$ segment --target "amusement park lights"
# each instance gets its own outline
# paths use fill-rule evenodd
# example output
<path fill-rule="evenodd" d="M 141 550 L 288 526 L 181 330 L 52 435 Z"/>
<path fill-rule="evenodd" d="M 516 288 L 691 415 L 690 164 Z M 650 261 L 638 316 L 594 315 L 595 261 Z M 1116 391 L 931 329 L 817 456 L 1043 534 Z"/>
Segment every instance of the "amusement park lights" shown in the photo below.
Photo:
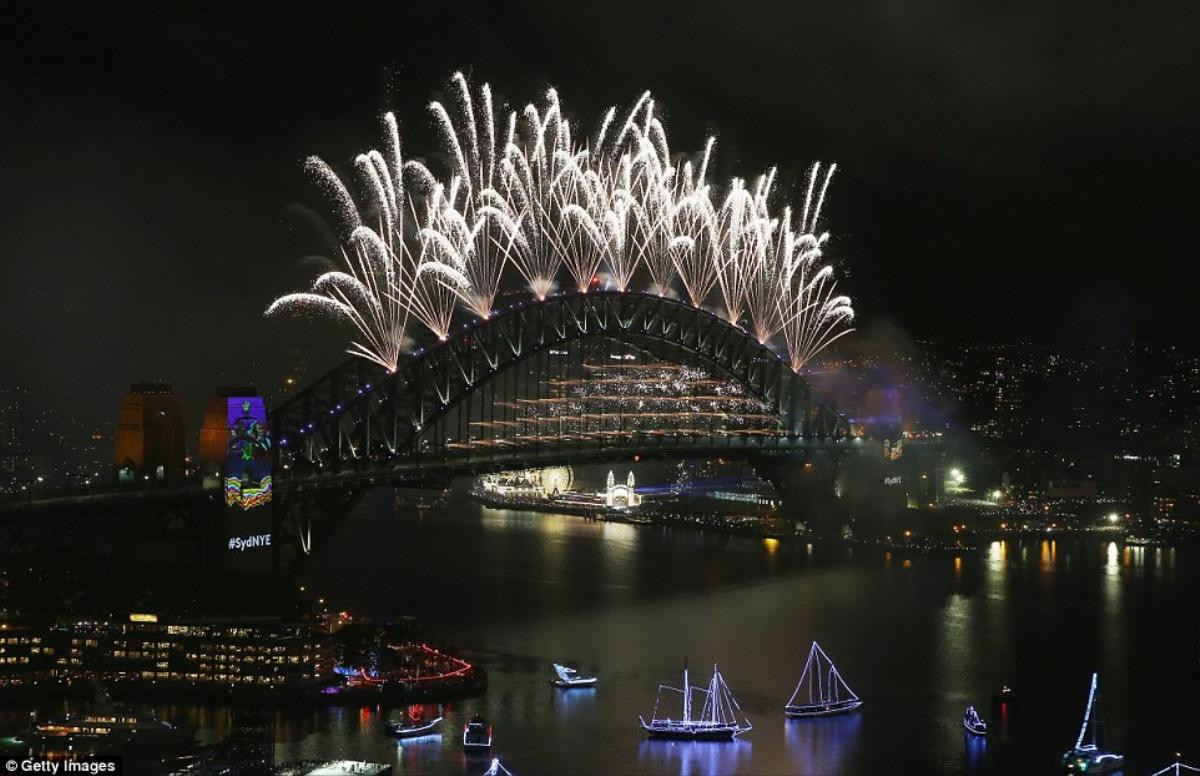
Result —
<path fill-rule="evenodd" d="M 564 283 L 573 291 L 587 294 L 604 274 L 604 287 L 624 292 L 643 276 L 651 293 L 668 297 L 681 293 L 695 308 L 714 303 L 730 323 L 743 327 L 762 344 L 781 337 L 791 367 L 798 372 L 831 343 L 850 332 L 854 314 L 849 297 L 838 294 L 834 270 L 822 257 L 830 234 L 819 230 L 821 211 L 836 165 L 810 167 L 802 206 L 774 208 L 774 167 L 751 183 L 738 177 L 719 185 L 708 178 L 714 139 L 710 137 L 697 164 L 672 153 L 649 91 L 622 117 L 609 108 L 595 136 L 579 139 L 565 116 L 556 90 L 548 90 L 541 105 L 528 104 L 521 110 L 497 110 L 487 83 L 474 94 L 463 74 L 452 76 L 455 105 L 432 102 L 429 109 L 443 136 L 450 167 L 442 180 L 421 162 L 403 160 L 396 117 L 384 115 L 384 147 L 355 157 L 355 180 L 344 181 L 322 159 L 310 158 L 305 166 L 331 203 L 342 246 L 341 269 L 321 273 L 308 291 L 283 295 L 265 313 L 320 313 L 351 323 L 358 332 L 348 351 L 394 371 L 411 340 L 414 320 L 440 340 L 448 339 L 459 306 L 480 320 L 491 317 L 501 281 L 510 266 L 539 302 Z"/>

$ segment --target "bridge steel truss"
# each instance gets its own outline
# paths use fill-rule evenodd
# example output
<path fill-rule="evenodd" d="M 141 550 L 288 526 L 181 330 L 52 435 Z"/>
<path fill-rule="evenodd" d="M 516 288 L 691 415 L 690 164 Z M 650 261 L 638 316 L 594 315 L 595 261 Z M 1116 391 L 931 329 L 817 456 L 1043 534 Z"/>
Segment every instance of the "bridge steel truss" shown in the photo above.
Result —
<path fill-rule="evenodd" d="M 793 450 L 839 444 L 851 436 L 847 422 L 830 407 L 816 400 L 807 381 L 792 371 L 785 360 L 743 330 L 706 311 L 672 299 L 634 292 L 594 292 L 564 295 L 513 306 L 487 320 L 466 324 L 446 341 L 416 351 L 391 374 L 359 357 L 350 359 L 270 412 L 275 454 L 275 483 L 285 489 L 323 481 L 359 479 L 414 483 L 473 472 L 610 457 L 621 451 L 680 455 L 742 451 Z M 504 404 L 483 389 L 503 381 L 511 395 L 537 393 L 536 376 L 552 348 L 592 338 L 609 338 L 641 347 L 666 359 L 696 363 L 736 383 L 779 417 L 773 434 L 742 437 L 687 433 L 630 431 L 596 439 L 566 439 L 531 442 L 516 424 L 504 419 Z M 470 435 L 470 417 L 490 417 L 494 437 L 486 450 L 463 444 Z"/>

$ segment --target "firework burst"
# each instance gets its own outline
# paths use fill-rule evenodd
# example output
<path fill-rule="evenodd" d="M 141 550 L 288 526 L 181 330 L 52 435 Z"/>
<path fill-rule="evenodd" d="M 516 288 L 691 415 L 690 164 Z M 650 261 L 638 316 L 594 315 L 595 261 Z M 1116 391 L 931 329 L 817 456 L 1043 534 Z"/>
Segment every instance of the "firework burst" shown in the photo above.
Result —
<path fill-rule="evenodd" d="M 464 286 L 454 285 L 454 290 L 468 310 L 483 319 L 490 318 L 504 268 L 514 252 L 525 247 L 519 220 L 498 188 L 500 166 L 497 162 L 505 149 L 498 146 L 494 107 L 490 87 L 485 83 L 479 90 L 478 111 L 468 83 L 462 73 L 455 73 L 451 80 L 458 96 L 457 121 L 441 102 L 430 103 L 430 110 L 441 129 L 454 163 L 453 178 L 449 187 L 436 188 L 438 195 L 430 206 L 429 219 L 422 232 L 429 246 L 433 247 L 443 262 L 458 268 L 469 282 Z"/>
<path fill-rule="evenodd" d="M 422 168 L 403 163 L 396 118 L 389 112 L 384 118 L 388 158 L 376 150 L 357 156 L 354 165 L 365 193 L 361 209 L 342 180 L 320 158 L 310 157 L 305 166 L 333 201 L 343 242 L 341 258 L 346 271 L 329 271 L 317 277 L 309 291 L 283 295 L 266 308 L 265 314 L 322 314 L 351 323 L 359 334 L 347 350 L 393 371 L 400 360 L 410 319 L 416 318 L 442 339 L 448 335 L 455 299 L 470 282 L 460 269 L 449 264 L 427 259 L 405 223 L 419 219 L 429 200 L 406 197 L 406 171 L 423 179 Z M 375 220 L 376 228 L 365 226 L 363 220 Z"/>
<path fill-rule="evenodd" d="M 448 336 L 457 306 L 480 318 L 488 318 L 509 267 L 540 301 L 553 291 L 563 270 L 574 290 L 585 294 L 603 271 L 610 287 L 624 292 L 643 278 L 651 293 L 673 295 L 677 280 L 684 298 L 698 308 L 714 300 L 724 317 L 765 344 L 781 335 L 792 368 L 800 372 L 826 347 L 851 331 L 854 314 L 849 298 L 838 293 L 834 269 L 822 259 L 829 234 L 817 230 L 834 167 L 811 166 L 801 207 L 772 209 L 776 173 L 773 168 L 749 185 L 738 177 L 721 186 L 708 179 L 714 139 L 709 138 L 697 160 L 672 155 L 664 126 L 647 91 L 622 116 L 610 108 L 590 142 L 578 144 L 555 90 L 520 110 L 498 111 L 487 83 L 475 91 L 461 73 L 453 74 L 449 104 L 434 102 L 428 107 L 443 137 L 450 164 L 443 179 L 422 164 L 402 159 L 398 125 L 392 113 L 384 116 L 384 148 L 358 155 L 349 185 L 319 158 L 309 159 L 306 167 L 329 201 L 340 238 L 343 269 L 319 275 L 309 290 L 280 297 L 266 309 L 269 315 L 285 312 L 320 313 L 350 322 L 358 333 L 349 351 L 394 370 L 414 319 L 441 340 Z"/>

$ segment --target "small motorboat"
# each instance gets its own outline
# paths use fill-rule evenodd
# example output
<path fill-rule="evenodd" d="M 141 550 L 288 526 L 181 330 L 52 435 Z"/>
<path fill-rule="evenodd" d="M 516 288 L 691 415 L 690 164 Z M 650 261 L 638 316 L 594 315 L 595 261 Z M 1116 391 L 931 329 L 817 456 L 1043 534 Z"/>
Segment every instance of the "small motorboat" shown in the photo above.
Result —
<path fill-rule="evenodd" d="M 463 750 L 480 752 L 490 750 L 492 743 L 492 726 L 481 716 L 476 714 L 464 725 L 463 734 Z"/>
<path fill-rule="evenodd" d="M 427 719 L 424 713 L 424 708 L 420 705 L 413 705 L 407 710 L 400 721 L 387 723 L 387 728 L 390 735 L 397 738 L 412 738 L 433 735 L 440 735 L 438 728 L 444 717 L 440 714 L 431 719 Z"/>
<path fill-rule="evenodd" d="M 967 732 L 976 736 L 985 736 L 988 731 L 987 724 L 982 720 L 974 706 L 967 706 L 964 715 L 962 723 Z"/>
<path fill-rule="evenodd" d="M 586 676 L 579 674 L 576 669 L 556 663 L 554 663 L 553 668 L 558 678 L 551 683 L 556 687 L 563 688 L 592 687 L 596 684 L 597 678 L 593 676 Z"/>
<path fill-rule="evenodd" d="M 805 718 L 829 716 L 850 712 L 862 705 L 862 701 L 849 687 L 823 649 L 814 640 L 800 679 L 791 697 L 785 707 L 785 716 L 791 718 Z"/>
<path fill-rule="evenodd" d="M 1016 699 L 1016 694 L 1014 690 L 1005 684 L 991 696 L 994 704 L 1013 703 Z"/>

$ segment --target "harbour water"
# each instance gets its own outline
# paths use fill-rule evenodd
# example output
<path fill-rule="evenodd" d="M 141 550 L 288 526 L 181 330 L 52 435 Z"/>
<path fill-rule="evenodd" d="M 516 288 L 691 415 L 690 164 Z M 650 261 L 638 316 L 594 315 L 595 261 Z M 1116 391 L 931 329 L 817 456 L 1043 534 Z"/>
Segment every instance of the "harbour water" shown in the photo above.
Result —
<path fill-rule="evenodd" d="M 1091 671 L 1099 670 L 1111 740 L 1128 755 L 1126 773 L 1149 772 L 1196 744 L 1200 713 L 1196 633 L 1200 631 L 1200 573 L 1194 548 L 1135 548 L 1093 538 L 983 542 L 976 552 L 909 556 L 583 520 L 577 517 L 494 510 L 455 501 L 437 511 L 404 512 L 381 493 L 367 500 L 316 555 L 305 579 L 333 600 L 377 618 L 414 613 L 489 668 L 488 695 L 449 710 L 442 738 L 399 744 L 382 736 L 379 710 L 324 710 L 315 731 L 277 744 L 277 758 L 339 754 L 399 763 L 399 772 L 460 774 L 482 771 L 481 762 L 463 758 L 457 733 L 470 714 L 481 711 L 495 726 L 495 754 L 516 774 L 553 773 L 1047 773 L 1075 739 Z M 675 684 L 685 655 L 703 683 L 703 666 L 715 659 L 755 729 L 734 745 L 645 742 L 636 716 L 650 713 L 658 683 Z M 865 704 L 852 716 L 786 722 L 781 712 L 815 637 Z M 556 659 L 601 677 L 595 690 L 554 691 L 549 684 Z M 967 704 L 979 706 L 996 731 L 986 742 L 967 738 L 960 723 Z M 1020 694 L 1003 719 L 992 710 L 989 696 L 1005 682 Z"/>
<path fill-rule="evenodd" d="M 1093 537 L 984 542 L 972 553 L 912 555 L 590 521 L 577 517 L 490 509 L 455 500 L 434 510 L 406 511 L 384 491 L 373 494 L 318 548 L 301 581 L 332 603 L 380 620 L 413 614 L 489 671 L 487 695 L 447 708 L 442 736 L 401 742 L 386 737 L 382 721 L 398 711 L 371 707 L 276 711 L 275 759 L 334 757 L 395 763 L 397 773 L 479 774 L 488 760 L 463 756 L 460 730 L 474 712 L 494 724 L 494 753 L 514 774 L 701 774 L 1050 773 L 1079 730 L 1090 673 L 1099 670 L 1110 740 L 1127 758 L 1126 774 L 1149 773 L 1182 753 L 1195 760 L 1200 717 L 1197 635 L 1200 630 L 1200 564 L 1196 547 L 1136 548 Z M 754 729 L 734 744 L 646 741 L 636 719 L 652 711 L 658 683 L 676 685 L 685 656 L 702 686 L 715 659 Z M 819 641 L 864 705 L 848 716 L 818 720 L 784 720 L 783 712 L 814 638 Z M 210 740 L 228 733 L 232 712 L 221 707 L 157 707 L 160 716 L 193 721 Z M 596 689 L 562 691 L 549 686 L 555 660 L 600 677 Z M 960 724 L 967 704 L 977 706 L 994 731 L 986 740 L 968 737 Z M 989 699 L 1005 683 L 1019 696 L 1001 715 Z"/>

